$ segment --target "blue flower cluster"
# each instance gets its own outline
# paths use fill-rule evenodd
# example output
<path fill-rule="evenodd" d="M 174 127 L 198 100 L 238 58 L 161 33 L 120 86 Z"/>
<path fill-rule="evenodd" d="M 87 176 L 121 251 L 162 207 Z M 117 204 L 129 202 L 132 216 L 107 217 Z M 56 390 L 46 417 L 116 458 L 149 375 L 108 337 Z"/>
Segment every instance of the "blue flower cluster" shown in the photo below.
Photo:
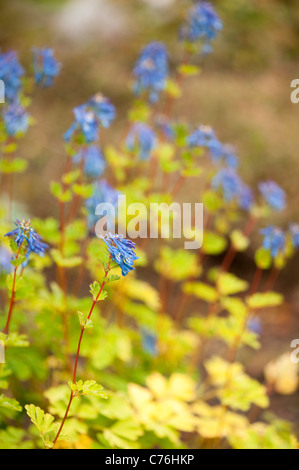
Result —
<path fill-rule="evenodd" d="M 138 259 L 138 258 L 134 251 L 135 247 L 135 243 L 130 240 L 123 238 L 123 235 L 114 234 L 116 235 L 109 234 L 102 238 L 106 244 L 109 252 L 112 258 L 117 264 L 121 269 L 123 276 L 126 276 L 130 271 L 135 269 L 134 266 L 134 261 Z"/>
<path fill-rule="evenodd" d="M 278 184 L 273 181 L 267 181 L 259 184 L 259 189 L 262 195 L 270 207 L 277 211 L 280 211 L 284 209 L 286 205 L 286 193 Z"/>
<path fill-rule="evenodd" d="M 137 151 L 140 156 L 141 160 L 148 160 L 152 151 L 155 147 L 157 142 L 155 133 L 148 125 L 141 123 L 136 123 L 132 125 L 132 126 L 127 137 L 126 142 L 127 148 L 131 151 L 137 150 Z"/>
<path fill-rule="evenodd" d="M 15 103 L 9 104 L 7 108 L 4 108 L 3 115 L 4 122 L 6 133 L 10 136 L 16 136 L 24 134 L 27 130 L 29 126 L 29 116 L 25 109 L 22 105 L 17 102 L 13 102 Z"/>
<path fill-rule="evenodd" d="M 85 142 L 92 143 L 98 140 L 99 136 L 99 130 L 100 126 L 108 128 L 115 117 L 115 108 L 109 101 L 109 100 L 100 94 L 97 94 L 87 102 L 73 109 L 75 120 L 64 136 L 64 140 L 68 142 L 79 133 L 83 135 Z"/>
<path fill-rule="evenodd" d="M 103 155 L 101 151 L 97 145 L 91 145 L 86 148 L 81 148 L 78 153 L 74 157 L 74 163 L 79 163 L 84 159 L 84 172 L 87 177 L 96 178 L 102 175 L 106 167 L 106 163 L 104 159 Z"/>
<path fill-rule="evenodd" d="M 5 97 L 6 101 L 10 102 L 15 102 L 18 98 L 18 94 L 21 88 L 22 84 L 21 79 L 24 74 L 24 69 L 20 64 L 16 52 L 10 51 L 6 53 L 0 53 L 0 79 L 4 81 L 5 87 Z"/>
<path fill-rule="evenodd" d="M 55 77 L 59 74 L 61 68 L 61 64 L 57 61 L 54 55 L 54 51 L 52 49 L 46 48 L 41 49 L 34 46 L 33 50 L 33 66 L 34 76 L 36 84 L 44 87 L 48 87 L 52 85 Z"/>
<path fill-rule="evenodd" d="M 167 79 L 169 70 L 168 69 L 168 55 L 167 50 L 163 43 L 159 42 L 152 42 L 143 49 L 133 71 L 135 79 L 133 90 L 136 95 L 140 95 L 143 91 L 149 91 L 149 100 L 152 102 L 156 102 L 159 98 L 160 92 L 165 89 Z"/>
<path fill-rule="evenodd" d="M 295 248 L 298 248 L 299 246 L 299 224 L 292 223 L 289 227 L 289 231 L 290 233 L 292 246 Z"/>
<path fill-rule="evenodd" d="M 230 168 L 221 168 L 212 179 L 212 186 L 214 189 L 218 189 L 222 191 L 223 197 L 225 201 L 230 202 L 235 201 L 239 206 L 239 207 L 245 210 L 249 210 L 252 206 L 253 202 L 253 195 L 251 190 L 241 179 L 234 169 Z"/>
<path fill-rule="evenodd" d="M 218 164 L 223 163 L 232 168 L 236 168 L 239 162 L 238 158 L 234 150 L 231 146 L 226 144 L 222 144 L 218 139 L 214 131 L 211 127 L 207 126 L 201 125 L 189 136 L 187 142 L 190 147 L 199 147 L 208 149 L 213 163 Z"/>
<path fill-rule="evenodd" d="M 179 31 L 179 36 L 181 40 L 187 41 L 193 43 L 201 41 L 203 44 L 202 52 L 206 54 L 212 52 L 211 41 L 217 37 L 218 33 L 222 30 L 223 26 L 222 22 L 210 3 L 202 1 L 198 1 L 187 11 L 187 16 Z"/>
<path fill-rule="evenodd" d="M 111 203 L 116 209 L 118 201 L 119 191 L 115 190 L 104 178 L 98 182 L 95 182 L 93 186 L 93 193 L 91 197 L 86 200 L 85 207 L 87 212 L 87 216 L 88 224 L 89 229 L 93 228 L 99 218 L 99 216 L 95 214 L 96 208 L 98 204 L 105 203 Z"/>
<path fill-rule="evenodd" d="M 285 250 L 286 243 L 286 239 L 285 234 L 279 227 L 269 226 L 260 230 L 260 233 L 264 235 L 263 247 L 271 252 L 271 256 L 274 258 Z"/>
<path fill-rule="evenodd" d="M 4 235 L 8 237 L 13 237 L 18 248 L 25 242 L 26 250 L 26 254 L 27 260 L 31 252 L 35 253 L 41 256 L 43 256 L 48 247 L 46 243 L 42 242 L 42 238 L 35 232 L 31 226 L 30 220 L 17 220 L 14 222 L 17 228 L 12 231 Z"/>

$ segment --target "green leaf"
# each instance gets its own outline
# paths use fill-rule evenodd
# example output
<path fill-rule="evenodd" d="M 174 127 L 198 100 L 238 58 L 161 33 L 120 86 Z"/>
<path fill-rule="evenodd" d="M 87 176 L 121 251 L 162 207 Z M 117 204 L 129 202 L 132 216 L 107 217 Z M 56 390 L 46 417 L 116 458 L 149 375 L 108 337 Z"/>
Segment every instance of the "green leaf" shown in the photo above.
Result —
<path fill-rule="evenodd" d="M 198 75 L 201 71 L 201 70 L 198 66 L 190 64 L 183 64 L 178 67 L 178 71 L 181 75 L 188 76 L 193 76 Z"/>
<path fill-rule="evenodd" d="M 45 446 L 49 448 L 53 446 L 53 441 L 55 437 L 57 430 L 57 424 L 54 424 L 54 417 L 50 414 L 45 412 L 40 408 L 32 404 L 25 406 L 26 411 L 32 422 L 37 428 L 39 432 Z"/>
<path fill-rule="evenodd" d="M 244 235 L 242 231 L 238 230 L 233 230 L 233 231 L 230 236 L 232 244 L 236 251 L 240 252 L 245 251 L 248 247 L 250 243 L 250 240 Z"/>
<path fill-rule="evenodd" d="M 183 285 L 183 290 L 185 293 L 193 295 L 207 302 L 216 302 L 219 296 L 217 290 L 211 286 L 201 282 L 188 282 Z"/>
<path fill-rule="evenodd" d="M 51 252 L 50 252 L 54 261 L 57 265 L 62 267 L 71 268 L 76 267 L 82 264 L 82 257 L 78 256 L 74 256 L 66 258 L 61 255 L 60 251 L 56 249 L 52 249 Z"/>
<path fill-rule="evenodd" d="M 92 294 L 94 302 L 95 301 L 101 301 L 106 299 L 108 295 L 107 291 L 103 290 L 103 288 L 100 294 L 100 296 L 99 293 L 101 289 L 101 285 L 96 281 L 95 281 L 89 286 L 90 288 L 90 293 Z M 97 298 L 98 296 L 99 295 L 99 298 Z"/>
<path fill-rule="evenodd" d="M 268 269 L 271 267 L 272 261 L 270 250 L 266 250 L 265 248 L 261 247 L 255 252 L 255 262 L 258 268 L 259 267 L 261 269 Z"/>
<path fill-rule="evenodd" d="M 57 182 L 51 182 L 50 187 L 51 193 L 61 202 L 69 202 L 72 198 L 72 194 L 70 190 L 68 189 L 64 190 L 61 184 Z"/>
<path fill-rule="evenodd" d="M 91 197 L 93 190 L 93 186 L 90 184 L 74 184 L 72 187 L 73 192 L 81 197 L 85 199 L 87 199 L 90 197 Z"/>
<path fill-rule="evenodd" d="M 91 328 L 93 327 L 93 323 L 91 319 L 87 319 L 87 315 L 79 311 L 77 313 L 78 315 L 81 328 L 86 329 Z"/>
<path fill-rule="evenodd" d="M 221 273 L 218 278 L 217 281 L 217 288 L 220 294 L 225 296 L 226 295 L 232 295 L 241 292 L 246 291 L 248 288 L 248 283 L 245 281 L 230 273 Z"/>
<path fill-rule="evenodd" d="M 252 309 L 258 309 L 268 307 L 274 307 L 278 306 L 282 304 L 284 299 L 282 295 L 275 292 L 270 291 L 270 292 L 261 293 L 257 293 L 247 297 L 246 301 L 248 306 Z"/>
<path fill-rule="evenodd" d="M 19 412 L 22 411 L 22 408 L 17 400 L 8 397 L 3 394 L 0 394 L 0 407 L 8 409 L 8 410 L 17 411 Z"/>
<path fill-rule="evenodd" d="M 25 171 L 28 165 L 28 163 L 26 160 L 19 158 L 12 159 L 14 160 L 2 159 L 0 162 L 0 172 L 5 173 L 21 173 Z"/>
<path fill-rule="evenodd" d="M 108 394 L 103 391 L 103 387 L 99 384 L 97 384 L 95 380 L 90 380 L 83 382 L 82 380 L 78 380 L 80 381 L 74 383 L 70 381 L 69 385 L 71 389 L 74 393 L 74 396 L 87 395 L 91 395 L 99 397 L 106 399 L 108 398 Z"/>
<path fill-rule="evenodd" d="M 204 232 L 203 237 L 202 251 L 206 254 L 215 255 L 217 255 L 223 252 L 226 248 L 227 244 L 227 240 L 223 237 L 219 235 L 212 232 Z"/>

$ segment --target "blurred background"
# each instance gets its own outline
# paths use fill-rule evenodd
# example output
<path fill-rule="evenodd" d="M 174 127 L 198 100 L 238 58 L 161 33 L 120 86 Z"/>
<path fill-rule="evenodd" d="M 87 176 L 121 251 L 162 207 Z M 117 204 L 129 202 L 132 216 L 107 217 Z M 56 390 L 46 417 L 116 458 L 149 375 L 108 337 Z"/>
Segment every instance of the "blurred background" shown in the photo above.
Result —
<path fill-rule="evenodd" d="M 181 47 L 177 41 L 177 31 L 183 13 L 191 1 L 178 0 L 0 0 L 0 46 L 3 52 L 13 48 L 18 52 L 21 63 L 29 70 L 31 63 L 31 50 L 33 46 L 54 48 L 56 57 L 64 65 L 55 86 L 45 90 L 37 90 L 31 111 L 36 123 L 21 142 L 19 152 L 30 162 L 28 171 L 17 180 L 16 199 L 26 204 L 31 214 L 44 217 L 58 214 L 56 204 L 48 189 L 50 180 L 58 179 L 64 166 L 63 135 L 73 121 L 72 109 L 100 90 L 117 107 L 117 118 L 113 126 L 103 134 L 102 143 L 116 143 L 122 134 L 128 108 L 132 99 L 130 84 L 132 68 L 141 48 L 151 40 L 162 40 L 168 45 L 173 70 L 181 57 Z M 214 52 L 205 59 L 201 76 L 189 79 L 182 98 L 177 103 L 174 112 L 197 125 L 208 124 L 215 129 L 220 140 L 234 144 L 242 161 L 241 172 L 247 182 L 256 188 L 258 180 L 275 179 L 288 193 L 288 210 L 276 221 L 283 226 L 290 221 L 299 222 L 299 192 L 298 185 L 299 163 L 299 124 L 298 120 L 299 106 L 290 101 L 290 82 L 299 76 L 299 0 L 215 0 L 213 3 L 224 23 L 224 29 L 215 43 Z M 285 293 L 287 301 L 284 309 L 265 314 L 263 318 L 262 351 L 247 358 L 249 372 L 262 380 L 263 365 L 270 359 L 289 349 L 290 341 L 299 336 L 299 307 L 298 270 L 299 256 L 289 264 L 277 287 Z M 298 393 L 292 396 L 273 398 L 274 410 L 283 418 L 299 423 Z M 235 264 L 234 269 L 254 268 L 248 259 L 239 258 Z M 189 200 L 185 189 L 184 199 Z M 191 187 L 194 196 L 196 189 Z"/>

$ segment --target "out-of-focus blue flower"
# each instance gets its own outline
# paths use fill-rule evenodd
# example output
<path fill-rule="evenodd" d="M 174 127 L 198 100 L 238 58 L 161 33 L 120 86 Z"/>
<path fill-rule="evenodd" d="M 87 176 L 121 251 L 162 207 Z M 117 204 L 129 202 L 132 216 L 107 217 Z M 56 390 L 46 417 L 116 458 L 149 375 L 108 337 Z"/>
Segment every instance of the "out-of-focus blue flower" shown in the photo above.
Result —
<path fill-rule="evenodd" d="M 17 220 L 14 222 L 17 228 L 12 231 L 4 235 L 6 236 L 14 238 L 14 241 L 19 248 L 24 242 L 27 249 L 26 254 L 27 260 L 31 252 L 35 253 L 41 256 L 43 256 L 48 247 L 46 243 L 42 242 L 42 238 L 37 234 L 31 226 L 30 220 Z"/>
<path fill-rule="evenodd" d="M 222 191 L 223 197 L 225 201 L 230 202 L 235 201 L 239 206 L 241 208 L 245 210 L 249 210 L 253 203 L 253 195 L 251 190 L 242 180 L 233 168 L 221 168 L 212 179 L 212 188 L 217 189 Z"/>
<path fill-rule="evenodd" d="M 4 81 L 5 87 L 5 97 L 8 102 L 12 102 L 17 100 L 17 96 L 19 91 L 21 87 L 21 78 L 24 74 L 24 69 L 20 64 L 16 52 L 10 51 L 6 53 L 0 53 L 0 79 Z"/>
<path fill-rule="evenodd" d="M 82 132 L 82 133 L 87 143 L 98 141 L 99 127 L 98 121 L 94 112 L 90 110 L 87 105 L 81 105 L 81 106 L 74 108 L 75 121 L 69 129 L 65 134 L 64 137 L 67 142 L 70 141 L 76 132 Z"/>
<path fill-rule="evenodd" d="M 167 119 L 163 116 L 158 116 L 156 120 L 156 124 L 158 128 L 166 139 L 170 141 L 172 141 L 175 137 L 175 132 L 172 126 Z"/>
<path fill-rule="evenodd" d="M 291 237 L 291 241 L 294 248 L 298 248 L 299 246 L 299 224 L 293 223 L 289 225 L 289 230 Z"/>
<path fill-rule="evenodd" d="M 91 197 L 87 199 L 85 205 L 87 212 L 88 227 L 91 229 L 96 224 L 99 219 L 99 216 L 95 214 L 97 206 L 102 203 L 107 203 L 111 204 L 116 208 L 118 203 L 118 199 L 120 192 L 116 190 L 104 179 L 100 181 L 93 184 L 93 193 Z"/>
<path fill-rule="evenodd" d="M 133 71 L 133 73 L 135 80 L 133 88 L 135 94 L 139 95 L 144 91 L 148 91 L 150 100 L 151 102 L 155 102 L 158 100 L 160 92 L 165 89 L 168 73 L 168 55 L 167 50 L 163 43 L 157 42 L 152 42 L 143 49 Z"/>
<path fill-rule="evenodd" d="M 16 102 L 14 102 L 4 109 L 3 115 L 6 133 L 11 136 L 16 136 L 24 134 L 27 130 L 29 126 L 29 116 L 25 108 Z"/>
<path fill-rule="evenodd" d="M 215 147 L 218 142 L 214 130 L 209 126 L 200 125 L 188 138 L 188 145 L 191 147 L 205 147 L 209 148 L 214 145 Z"/>
<path fill-rule="evenodd" d="M 262 195 L 271 208 L 272 207 L 275 211 L 280 211 L 284 209 L 286 205 L 286 193 L 278 184 L 273 181 L 267 181 L 259 184 L 259 189 Z"/>
<path fill-rule="evenodd" d="M 86 142 L 91 143 L 97 141 L 99 137 L 99 131 L 100 125 L 106 128 L 108 127 L 115 116 L 115 109 L 108 99 L 99 94 L 97 94 L 91 98 L 88 102 L 77 107 L 73 110 L 75 117 L 75 121 L 65 134 L 64 139 L 68 142 L 78 132 L 82 132 L 83 135 Z"/>
<path fill-rule="evenodd" d="M 98 146 L 94 145 L 91 145 L 86 148 L 83 148 L 75 155 L 74 160 L 75 163 L 80 163 L 84 159 L 84 172 L 86 176 L 94 178 L 101 176 L 105 170 L 106 166 L 106 163 L 102 154 Z"/>
<path fill-rule="evenodd" d="M 264 235 L 263 246 L 264 249 L 270 250 L 272 257 L 274 258 L 280 253 L 284 251 L 285 247 L 286 238 L 284 232 L 279 228 L 273 226 L 269 226 L 265 228 L 260 230 L 260 233 Z"/>
<path fill-rule="evenodd" d="M 11 262 L 11 256 L 9 251 L 4 247 L 0 247 L 0 274 L 3 273 L 8 273 L 12 271 L 13 269 Z"/>
<path fill-rule="evenodd" d="M 217 140 L 216 140 L 212 142 L 211 143 L 209 147 L 211 155 L 212 160 L 214 164 L 225 163 L 228 167 L 233 168 L 237 168 L 238 166 L 239 161 L 237 156 L 232 146 L 225 144 L 223 144 Z"/>
<path fill-rule="evenodd" d="M 127 148 L 132 151 L 137 149 L 141 159 L 146 161 L 150 156 L 150 154 L 156 145 L 156 136 L 154 132 L 150 127 L 145 124 L 141 123 L 136 123 L 132 125 L 132 126 L 127 137 L 126 142 Z"/>
<path fill-rule="evenodd" d="M 250 187 L 244 183 L 242 181 L 239 194 L 239 206 L 244 210 L 249 211 L 253 204 L 254 200 L 253 193 Z"/>
<path fill-rule="evenodd" d="M 32 49 L 33 53 L 33 68 L 34 76 L 36 84 L 40 85 L 44 87 L 48 87 L 52 85 L 54 79 L 59 73 L 61 68 L 61 64 L 57 61 L 54 55 L 54 50 L 47 48 L 42 49 L 35 47 Z"/>
<path fill-rule="evenodd" d="M 262 326 L 259 317 L 255 316 L 252 316 L 248 319 L 247 324 L 247 328 L 257 334 L 261 334 L 262 332 Z"/>
<path fill-rule="evenodd" d="M 237 168 L 238 164 L 238 158 L 234 150 L 231 146 L 226 144 L 222 144 L 217 138 L 214 131 L 211 127 L 207 126 L 201 125 L 189 136 L 187 142 L 190 147 L 201 147 L 209 149 L 213 164 L 218 164 L 223 163 L 232 168 Z"/>
<path fill-rule="evenodd" d="M 156 335 L 148 331 L 143 329 L 141 333 L 142 335 L 142 342 L 143 350 L 147 353 L 154 357 L 158 355 L 157 339 Z"/>
<path fill-rule="evenodd" d="M 109 253 L 110 253 L 112 258 L 118 265 L 121 269 L 123 276 L 126 276 L 131 270 L 135 270 L 134 265 L 134 261 L 138 259 L 134 251 L 135 247 L 135 243 L 130 240 L 123 238 L 123 235 L 114 234 L 116 235 L 109 234 L 105 237 L 101 237 L 107 245 Z"/>
<path fill-rule="evenodd" d="M 216 38 L 219 32 L 223 27 L 222 22 L 210 3 L 202 1 L 198 1 L 187 12 L 187 16 L 179 31 L 179 35 L 180 39 L 193 43 L 200 41 L 203 43 L 203 47 L 202 52 L 206 54 L 212 52 L 211 41 Z"/>
<path fill-rule="evenodd" d="M 87 105 L 89 105 L 91 109 L 95 114 L 103 127 L 107 129 L 115 118 L 116 113 L 115 108 L 106 97 L 104 97 L 101 93 L 97 93 L 88 101 Z"/>

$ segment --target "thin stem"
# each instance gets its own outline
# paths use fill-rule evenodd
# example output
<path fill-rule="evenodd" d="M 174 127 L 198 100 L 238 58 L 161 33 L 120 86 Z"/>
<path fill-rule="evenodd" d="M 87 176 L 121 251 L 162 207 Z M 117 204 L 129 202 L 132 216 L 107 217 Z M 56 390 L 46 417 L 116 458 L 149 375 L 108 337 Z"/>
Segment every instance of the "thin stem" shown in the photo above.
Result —
<path fill-rule="evenodd" d="M 110 261 L 105 271 L 105 275 L 100 288 L 99 292 L 96 297 L 93 301 L 91 308 L 87 317 L 84 323 L 81 327 L 81 331 L 78 343 L 76 356 L 73 370 L 72 379 L 73 385 L 76 381 L 78 363 L 79 359 L 82 340 L 86 325 L 92 314 L 95 306 L 99 299 L 103 289 L 106 283 L 107 276 L 110 269 Z M 72 401 L 75 396 L 73 391 L 71 391 L 70 397 L 66 411 L 61 424 L 56 435 L 54 440 L 52 449 L 53 449 L 60 435 L 63 428 L 69 412 Z"/>
<path fill-rule="evenodd" d="M 15 287 L 16 283 L 17 273 L 18 266 L 15 266 L 14 271 L 13 278 L 12 291 L 11 295 L 9 309 L 6 324 L 4 328 L 3 333 L 7 335 L 8 334 L 11 320 L 15 302 Z M 21 249 L 22 244 L 21 244 L 18 249 L 15 260 L 17 260 L 19 256 Z"/>

